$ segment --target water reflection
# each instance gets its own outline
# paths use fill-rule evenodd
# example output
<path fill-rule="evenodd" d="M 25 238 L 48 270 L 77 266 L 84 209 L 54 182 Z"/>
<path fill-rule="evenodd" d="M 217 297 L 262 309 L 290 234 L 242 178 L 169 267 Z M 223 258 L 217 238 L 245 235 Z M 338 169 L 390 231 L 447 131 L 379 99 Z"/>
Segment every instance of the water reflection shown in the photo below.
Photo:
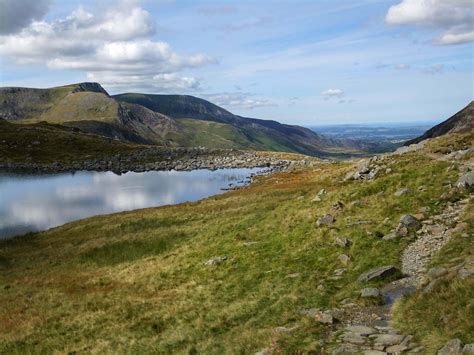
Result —
<path fill-rule="evenodd" d="M 237 185 L 252 173 L 261 169 L 223 169 L 214 171 L 200 170 L 186 172 L 168 171 L 136 173 L 130 172 L 119 176 L 111 172 L 81 172 L 73 174 L 64 174 L 49 176 L 34 176 L 0 175 L 0 239 L 32 231 L 42 230 L 63 224 L 67 222 L 95 215 L 169 204 L 174 204 L 187 201 L 195 201 L 208 196 L 221 193 L 222 189 L 232 184 Z"/>

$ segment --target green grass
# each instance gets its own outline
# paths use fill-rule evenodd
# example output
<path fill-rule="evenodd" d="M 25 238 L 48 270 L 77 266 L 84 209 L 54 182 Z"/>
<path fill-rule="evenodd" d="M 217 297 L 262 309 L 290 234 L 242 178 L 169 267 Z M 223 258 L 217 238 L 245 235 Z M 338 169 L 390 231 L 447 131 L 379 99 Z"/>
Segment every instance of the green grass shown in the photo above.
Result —
<path fill-rule="evenodd" d="M 347 298 L 359 304 L 359 289 L 382 282 L 360 283 L 356 277 L 373 267 L 390 264 L 399 265 L 401 252 L 413 237 L 392 241 L 382 241 L 374 232 L 386 233 L 397 224 L 401 214 L 417 212 L 423 206 L 441 207 L 447 202 L 439 198 L 446 190 L 445 184 L 456 182 L 458 172 L 446 169 L 452 164 L 431 160 L 419 153 L 387 159 L 393 173 L 381 175 L 374 182 L 342 181 L 350 166 L 346 163 L 322 164 L 315 169 L 276 174 L 260 178 L 248 188 L 216 196 L 197 202 L 89 218 L 44 232 L 0 243 L 0 303 L 0 353 L 96 352 L 131 353 L 252 353 L 271 345 L 283 353 L 309 352 L 322 353 L 328 350 L 320 341 L 327 337 L 327 328 L 300 314 L 299 309 L 312 307 L 327 308 L 340 307 L 340 302 Z M 340 279 L 328 279 L 342 266 L 337 257 L 342 252 L 352 257 L 346 272 Z M 331 227 L 317 228 L 315 218 L 329 212 L 336 214 L 336 222 Z M 345 236 L 352 242 L 349 248 L 342 249 L 334 245 L 334 236 Z M 411 187 L 417 192 L 397 199 L 393 194 L 399 187 Z M 205 261 L 217 256 L 228 256 L 227 260 L 219 266 L 205 266 Z M 310 202 L 322 187 L 329 191 L 322 203 Z M 290 334 L 276 333 L 275 326 L 299 326 Z M 344 201 L 346 208 L 339 212 L 331 211 L 331 206 L 338 200 Z M 350 221 L 367 220 L 369 224 L 349 225 Z M 421 314 L 412 320 L 414 327 L 425 316 Z M 362 205 L 350 208 L 349 203 L 359 199 Z M 316 289 L 321 282 L 326 287 L 323 292 Z M 426 185 L 426 191 L 417 191 L 419 185 Z M 386 217 L 391 222 L 387 225 L 382 222 Z M 257 242 L 245 247 L 246 242 Z"/>
<path fill-rule="evenodd" d="M 42 163 L 59 162 L 70 163 L 76 161 L 80 162 L 89 159 L 98 159 L 116 154 L 125 153 L 138 149 L 144 149 L 141 146 L 124 143 L 107 138 L 91 134 L 87 134 L 78 130 L 61 126 L 49 124 L 44 122 L 35 124 L 14 124 L 0 119 L 0 161 L 5 162 L 27 162 Z M 36 145 L 34 142 L 40 142 Z"/>

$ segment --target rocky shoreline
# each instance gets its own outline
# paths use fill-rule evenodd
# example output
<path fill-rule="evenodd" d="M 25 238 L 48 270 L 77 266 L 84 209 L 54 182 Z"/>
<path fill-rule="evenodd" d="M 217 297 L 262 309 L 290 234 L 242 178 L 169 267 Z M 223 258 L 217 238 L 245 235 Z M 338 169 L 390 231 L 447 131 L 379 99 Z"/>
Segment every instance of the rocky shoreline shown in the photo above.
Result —
<path fill-rule="evenodd" d="M 122 174 L 128 172 L 167 171 L 171 170 L 186 171 L 201 169 L 213 170 L 227 168 L 268 168 L 272 171 L 279 171 L 298 166 L 312 166 L 314 161 L 302 159 L 298 160 L 282 159 L 269 155 L 262 155 L 252 151 L 240 151 L 232 149 L 226 150 L 214 150 L 203 148 L 179 148 L 171 150 L 165 150 L 154 148 L 144 149 L 125 154 L 118 154 L 108 157 L 93 158 L 81 161 L 43 163 L 29 162 L 0 162 L 0 172 L 27 174 L 51 174 L 80 171 L 96 171 L 100 172 L 111 171 L 117 174 Z"/>

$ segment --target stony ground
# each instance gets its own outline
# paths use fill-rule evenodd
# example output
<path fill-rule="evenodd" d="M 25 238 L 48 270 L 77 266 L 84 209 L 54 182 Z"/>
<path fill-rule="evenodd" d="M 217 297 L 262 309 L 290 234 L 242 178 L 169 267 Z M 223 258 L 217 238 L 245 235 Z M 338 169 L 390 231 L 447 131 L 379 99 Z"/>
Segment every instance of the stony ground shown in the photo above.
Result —
<path fill-rule="evenodd" d="M 447 204 L 446 208 L 440 213 L 425 220 L 425 215 L 428 211 L 424 208 L 420 209 L 419 217 L 421 221 L 420 229 L 416 233 L 416 239 L 406 247 L 402 254 L 401 270 L 404 277 L 389 283 L 380 289 L 366 289 L 366 294 L 361 297 L 383 297 L 383 305 L 378 306 L 360 307 L 354 304 L 347 304 L 353 311 L 343 313 L 341 317 L 342 325 L 334 335 L 337 345 L 331 354 L 357 354 L 362 353 L 366 355 L 403 354 L 426 353 L 424 347 L 415 342 L 412 335 L 406 334 L 390 326 L 393 303 L 402 296 L 413 293 L 417 288 L 423 288 L 423 293 L 429 294 L 439 281 L 438 277 L 451 273 L 464 277 L 474 275 L 474 260 L 465 260 L 450 269 L 439 268 L 427 269 L 432 257 L 444 246 L 448 243 L 453 232 L 463 226 L 458 225 L 460 218 L 473 195 L 465 199 Z M 468 344 L 464 346 L 458 339 L 453 339 L 444 346 L 437 354 L 442 355 L 462 355 L 474 354 L 474 344 Z M 358 165 L 358 170 L 354 175 L 349 174 L 349 178 L 360 179 L 372 179 L 370 173 L 382 169 L 378 167 L 369 169 L 369 163 L 366 161 Z M 430 158 L 441 161 L 457 160 L 471 150 L 467 150 L 460 153 L 447 155 L 441 154 L 429 154 Z M 397 154 L 404 154 L 423 148 L 424 142 L 409 148 L 400 149 Z M 460 171 L 470 171 L 473 167 L 471 159 L 460 166 Z M 397 191 L 396 196 L 413 193 L 408 189 L 404 189 Z M 396 238 L 397 230 L 388 237 L 383 238 L 388 240 Z M 465 233 L 464 238 L 473 237 Z M 451 187 L 451 194 L 457 187 Z"/>

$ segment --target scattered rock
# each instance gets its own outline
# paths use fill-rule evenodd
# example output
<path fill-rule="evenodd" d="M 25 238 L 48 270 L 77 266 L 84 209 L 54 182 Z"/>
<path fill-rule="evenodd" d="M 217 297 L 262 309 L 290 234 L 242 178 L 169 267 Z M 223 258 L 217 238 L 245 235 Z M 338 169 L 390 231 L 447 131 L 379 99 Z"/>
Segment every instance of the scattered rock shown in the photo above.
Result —
<path fill-rule="evenodd" d="M 279 326 L 281 327 L 276 327 L 274 330 L 279 333 L 288 333 L 293 331 L 297 329 L 298 327 L 299 326 L 295 326 L 288 328 L 289 327 Z"/>
<path fill-rule="evenodd" d="M 461 355 L 462 353 L 462 344 L 461 340 L 457 339 L 453 339 L 449 341 L 436 353 L 439 355 Z"/>
<path fill-rule="evenodd" d="M 394 196 L 399 197 L 411 194 L 413 193 L 413 190 L 409 188 L 404 188 L 397 190 L 394 194 Z"/>
<path fill-rule="evenodd" d="M 467 344 L 463 347 L 462 354 L 463 355 L 474 355 L 474 343 L 470 343 L 472 344 Z"/>
<path fill-rule="evenodd" d="M 375 343 L 380 345 L 387 346 L 397 345 L 401 343 L 403 341 L 404 337 L 403 335 L 395 334 L 381 334 L 376 336 L 374 341 Z"/>
<path fill-rule="evenodd" d="M 316 222 L 317 226 L 322 226 L 329 225 L 333 223 L 334 223 L 335 219 L 331 214 L 327 214 L 323 216 L 318 218 Z"/>
<path fill-rule="evenodd" d="M 350 244 L 349 240 L 347 238 L 341 237 L 336 237 L 335 240 L 336 245 L 340 246 L 341 247 L 348 247 Z"/>
<path fill-rule="evenodd" d="M 226 256 L 219 256 L 210 259 L 206 262 L 205 263 L 206 266 L 215 266 L 221 264 L 227 260 L 229 258 Z"/>
<path fill-rule="evenodd" d="M 367 282 L 367 281 L 383 279 L 390 277 L 398 273 L 400 271 L 395 267 L 391 265 L 387 266 L 384 266 L 372 269 L 364 273 L 359 276 L 358 280 L 362 282 Z"/>
<path fill-rule="evenodd" d="M 340 254 L 338 257 L 339 261 L 344 265 L 347 265 L 350 261 L 350 257 L 348 255 L 344 254 Z"/>
<path fill-rule="evenodd" d="M 361 290 L 361 297 L 364 298 L 379 297 L 380 295 L 380 290 L 377 288 L 365 288 Z"/>
<path fill-rule="evenodd" d="M 411 230 L 417 230 L 421 228 L 423 226 L 422 225 L 418 219 L 413 216 L 409 214 L 405 214 L 407 215 L 403 215 L 400 219 L 400 223 L 408 229 Z"/>
<path fill-rule="evenodd" d="M 319 311 L 314 315 L 314 319 L 320 323 L 325 324 L 334 324 L 336 320 L 331 311 Z"/>

